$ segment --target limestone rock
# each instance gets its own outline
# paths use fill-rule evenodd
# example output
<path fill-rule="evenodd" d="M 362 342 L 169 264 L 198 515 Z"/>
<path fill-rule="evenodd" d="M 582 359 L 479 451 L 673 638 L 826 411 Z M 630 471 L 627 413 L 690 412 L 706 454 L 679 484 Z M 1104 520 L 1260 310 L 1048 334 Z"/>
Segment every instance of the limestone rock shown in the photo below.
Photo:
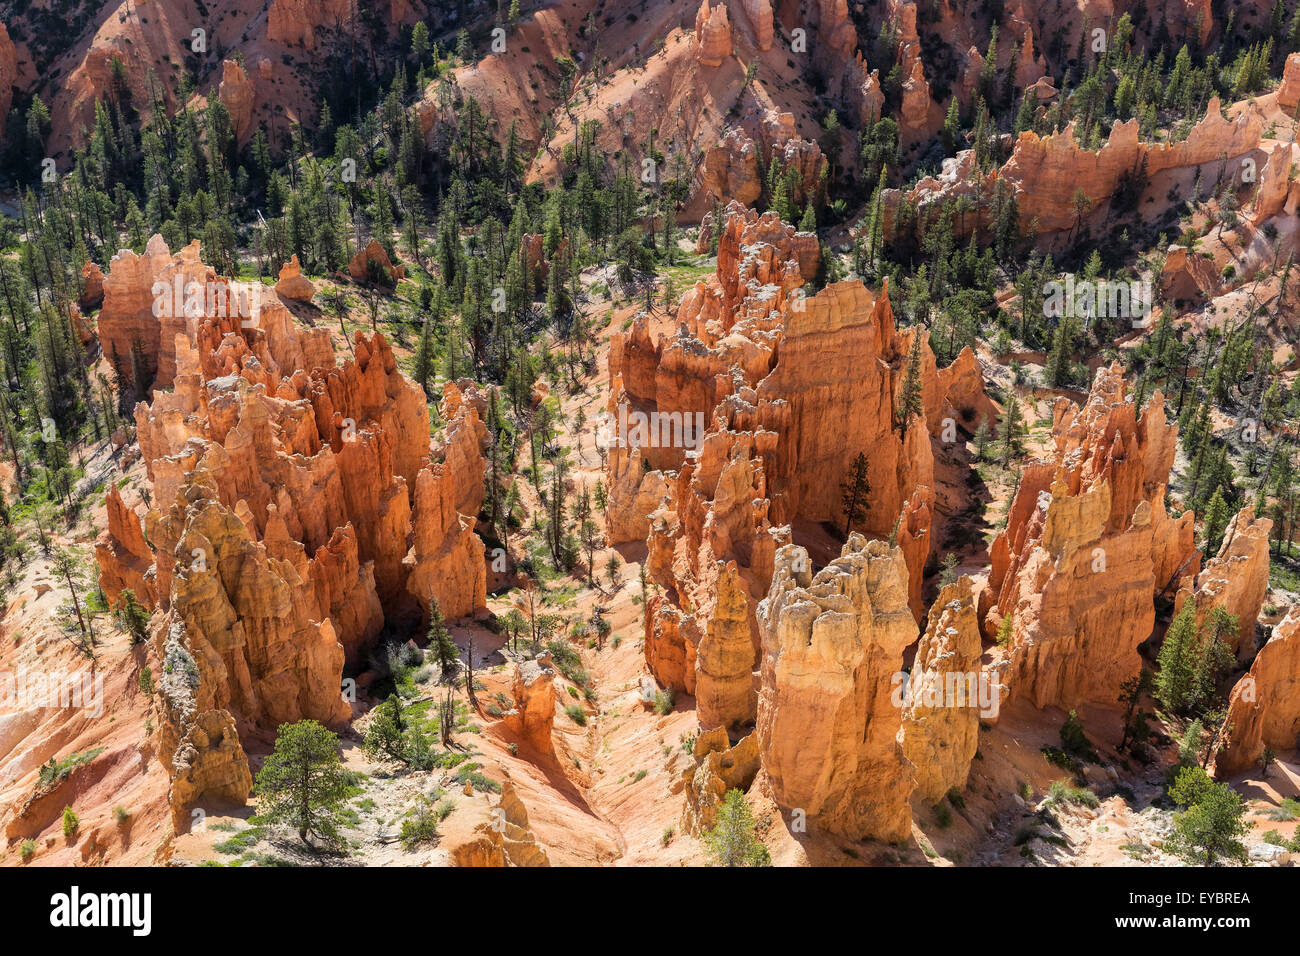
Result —
<path fill-rule="evenodd" d="M 283 298 L 304 302 L 310 302 L 314 296 L 315 288 L 312 282 L 302 275 L 298 258 L 295 253 L 288 262 L 280 269 L 275 287 L 276 294 Z"/>
<path fill-rule="evenodd" d="M 759 51 L 766 51 L 771 49 L 774 35 L 773 12 L 770 0 L 741 0 L 742 7 L 754 33 L 755 45 Z"/>
<path fill-rule="evenodd" d="M 697 58 L 700 64 L 707 67 L 717 67 L 732 54 L 731 28 L 725 4 L 720 2 L 710 11 L 709 0 L 703 0 L 695 21 L 695 36 L 698 48 Z"/>
<path fill-rule="evenodd" d="M 189 829 L 190 809 L 199 799 L 216 799 L 241 806 L 246 802 L 253 785 L 253 778 L 231 715 L 223 710 L 208 710 L 198 715 L 189 726 L 172 759 L 172 781 L 169 797 L 174 832 L 181 833 Z"/>
<path fill-rule="evenodd" d="M 552 733 L 555 710 L 554 670 L 549 666 L 549 655 L 543 654 L 534 660 L 519 662 L 515 665 L 512 689 L 515 705 L 503 718 L 508 728 L 539 752 L 548 753 L 553 750 Z"/>
<path fill-rule="evenodd" d="M 1273 521 L 1254 517 L 1254 507 L 1247 506 L 1240 511 L 1226 531 L 1218 554 L 1206 562 L 1193 583 L 1180 590 L 1176 600 L 1175 613 L 1194 595 L 1198 622 L 1202 623 L 1213 608 L 1218 607 L 1237 618 L 1237 631 L 1227 637 L 1233 653 L 1243 662 L 1249 661 L 1255 652 L 1255 625 L 1261 611 L 1269 585 L 1269 536 Z"/>
<path fill-rule="evenodd" d="M 1274 627 L 1270 640 L 1261 648 L 1248 673 L 1239 680 L 1230 694 L 1227 722 L 1228 732 L 1221 742 L 1215 758 L 1215 771 L 1219 776 L 1236 775 L 1257 765 L 1266 746 L 1279 753 L 1294 749 L 1300 739 L 1300 608 L 1292 608 L 1285 618 Z"/>
<path fill-rule="evenodd" d="M 702 728 L 731 728 L 754 720 L 756 703 L 752 678 L 755 661 L 755 652 L 750 633 L 749 620 L 750 615 L 745 585 L 734 560 L 725 564 L 717 577 L 713 611 L 707 615 L 707 625 L 696 650 L 696 674 L 695 689 L 697 717 Z"/>
<path fill-rule="evenodd" d="M 453 865 L 499 867 L 511 866 L 542 867 L 550 866 L 549 858 L 544 848 L 538 843 L 530 828 L 527 812 L 511 781 L 507 780 L 502 783 L 502 792 L 498 805 L 493 810 L 493 819 L 476 827 L 477 838 L 453 848 L 451 852 Z"/>
<path fill-rule="evenodd" d="M 106 495 L 107 527 L 96 540 L 96 557 L 100 569 L 99 584 L 110 608 L 115 607 L 124 588 L 129 588 L 146 608 L 152 608 L 156 602 L 148 572 L 153 563 L 153 553 L 146 542 L 139 518 L 123 501 L 115 484 Z"/>
<path fill-rule="evenodd" d="M 254 85 L 238 61 L 227 59 L 222 62 L 223 71 L 218 90 L 218 97 L 227 110 L 237 142 L 243 143 L 252 131 L 252 114 L 255 106 L 256 96 Z"/>
<path fill-rule="evenodd" d="M 104 292 L 103 285 L 104 277 L 102 271 L 97 263 L 89 261 L 82 267 L 82 289 L 78 301 L 78 306 L 83 312 L 88 313 L 103 304 Z"/>
<path fill-rule="evenodd" d="M 714 828 L 718 809 L 730 789 L 748 791 L 760 767 L 760 758 L 757 735 L 749 734 L 732 746 L 724 729 L 718 728 L 697 735 L 692 750 L 692 761 L 681 774 L 681 785 L 686 797 L 683 812 L 683 827 L 687 832 L 699 838 Z"/>
<path fill-rule="evenodd" d="M 1192 580 L 1200 564 L 1192 539 L 1193 517 L 1189 511 L 1176 521 L 1164 513 L 1165 488 L 1175 452 L 1177 425 L 1165 423 L 1163 395 L 1157 390 L 1140 417 L 1126 390 L 1119 363 L 1098 369 L 1087 403 L 1081 409 L 1062 397 L 1054 408 L 1054 457 L 1026 464 L 1004 531 L 994 542 L 989 583 L 980 598 L 985 637 L 995 637 L 1007 616 L 1011 616 L 1007 682 L 1010 697 L 1031 699 L 1035 706 L 1071 707 L 1086 701 L 1113 702 L 1124 680 L 1137 674 L 1141 663 L 1136 650 L 1154 627 L 1156 594 L 1176 595 L 1180 582 Z"/>
<path fill-rule="evenodd" d="M 349 274 L 354 281 L 361 282 L 371 281 L 373 275 L 378 277 L 378 281 L 384 284 L 393 285 L 405 276 L 404 267 L 393 265 L 386 251 L 377 239 L 372 239 L 365 248 L 359 250 L 350 261 L 348 267 Z"/>
<path fill-rule="evenodd" d="M 903 712 L 903 754 L 915 767 L 918 794 L 928 803 L 936 803 L 952 789 L 964 790 L 972 759 L 977 749 L 981 705 L 979 683 L 982 648 L 977 611 L 970 578 L 964 575 L 956 582 L 942 588 L 930 610 L 927 626 L 918 644 L 914 664 L 907 683 L 908 693 Z"/>
<path fill-rule="evenodd" d="M 1300 52 L 1294 52 L 1289 54 L 1285 62 L 1282 82 L 1278 89 L 1276 96 L 1277 105 L 1284 110 L 1293 110 L 1300 102 Z"/>
<path fill-rule="evenodd" d="M 823 828 L 856 839 L 904 840 L 911 834 L 910 796 L 914 787 L 913 769 L 897 740 L 902 715 L 891 699 L 894 677 L 901 669 L 903 650 L 917 638 L 918 630 L 908 604 L 907 566 L 901 550 L 853 534 L 839 557 L 812 577 L 802 548 L 787 546 L 779 551 L 771 589 L 758 608 L 763 656 L 757 727 L 760 756 L 777 804 L 786 808 L 800 808 Z"/>

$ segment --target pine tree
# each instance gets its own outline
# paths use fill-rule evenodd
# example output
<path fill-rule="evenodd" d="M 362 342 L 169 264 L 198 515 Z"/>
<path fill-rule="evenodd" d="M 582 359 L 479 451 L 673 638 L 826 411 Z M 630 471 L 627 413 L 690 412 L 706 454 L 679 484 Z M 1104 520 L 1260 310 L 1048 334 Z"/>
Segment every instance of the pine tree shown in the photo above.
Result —
<path fill-rule="evenodd" d="M 311 846 L 314 840 L 331 849 L 343 846 L 345 841 L 339 832 L 345 803 L 351 792 L 339 752 L 339 738 L 313 719 L 280 725 L 273 751 L 257 774 L 255 792 L 259 799 L 259 814 L 272 824 L 288 825 L 296 830 L 301 841 Z"/>
<path fill-rule="evenodd" d="M 427 632 L 427 648 L 438 660 L 444 677 L 448 676 L 453 663 L 459 660 L 459 650 L 454 642 L 446 625 L 438 601 L 431 591 L 430 596 L 430 620 Z"/>
<path fill-rule="evenodd" d="M 1193 697 L 1198 646 L 1199 639 L 1194 598 L 1188 598 L 1168 628 L 1158 655 L 1159 668 L 1154 681 L 1155 696 L 1167 710 L 1177 713 L 1184 712 Z"/>
<path fill-rule="evenodd" d="M 859 452 L 855 458 L 848 477 L 840 484 L 844 518 L 844 529 L 843 534 L 847 538 L 854 522 L 863 520 L 870 508 L 868 497 L 870 490 L 870 484 L 868 476 L 868 462 L 864 453 Z"/>
<path fill-rule="evenodd" d="M 918 326 L 913 329 L 913 335 L 903 382 L 900 394 L 896 423 L 905 437 L 913 417 L 924 413 L 922 397 L 922 385 L 920 374 L 922 328 Z"/>

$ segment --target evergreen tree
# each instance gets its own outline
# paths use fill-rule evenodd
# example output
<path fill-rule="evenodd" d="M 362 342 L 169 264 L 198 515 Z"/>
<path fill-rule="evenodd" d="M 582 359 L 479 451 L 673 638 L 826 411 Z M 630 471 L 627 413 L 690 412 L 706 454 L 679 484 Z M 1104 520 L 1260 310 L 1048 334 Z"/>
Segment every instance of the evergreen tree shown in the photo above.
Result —
<path fill-rule="evenodd" d="M 352 793 L 340 756 L 338 737 L 313 719 L 280 725 L 273 750 L 257 775 L 254 791 L 259 800 L 259 814 L 271 824 L 288 826 L 296 830 L 300 840 L 310 846 L 319 843 L 323 848 L 335 849 L 345 845 L 339 829 L 343 822 L 344 803 Z"/>

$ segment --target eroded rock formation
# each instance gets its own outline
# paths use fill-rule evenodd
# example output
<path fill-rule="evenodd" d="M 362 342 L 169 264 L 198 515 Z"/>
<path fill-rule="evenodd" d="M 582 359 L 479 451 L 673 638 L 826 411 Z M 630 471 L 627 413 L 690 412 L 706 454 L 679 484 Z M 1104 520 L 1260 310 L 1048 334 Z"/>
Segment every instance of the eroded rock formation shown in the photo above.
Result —
<path fill-rule="evenodd" d="M 153 553 L 146 542 L 139 518 L 122 500 L 119 489 L 114 484 L 106 497 L 107 528 L 99 535 L 95 545 L 97 562 L 100 569 L 99 585 L 110 607 L 116 607 L 124 588 L 129 588 L 143 605 L 152 609 L 155 599 L 149 573 L 153 563 Z"/>
<path fill-rule="evenodd" d="M 297 255 L 295 253 L 288 262 L 279 270 L 278 280 L 275 286 L 275 291 L 281 298 L 304 302 L 310 302 L 315 294 L 315 287 L 302 273 Z"/>
<path fill-rule="evenodd" d="M 953 789 L 964 790 L 972 758 L 977 750 L 981 704 L 980 694 L 982 641 L 971 581 L 965 574 L 958 581 L 942 588 L 930 610 L 927 625 L 918 645 L 913 666 L 907 681 L 908 695 L 904 702 L 902 743 L 904 756 L 914 765 L 919 797 L 932 804 Z"/>
<path fill-rule="evenodd" d="M 693 763 L 683 771 L 681 784 L 686 797 L 682 819 L 685 831 L 698 837 L 712 830 L 716 823 L 717 810 L 729 789 L 748 791 L 760 767 L 757 735 L 751 733 L 732 746 L 723 728 L 700 733 L 695 739 L 692 750 Z"/>
<path fill-rule="evenodd" d="M 1243 662 L 1250 660 L 1256 650 L 1254 636 L 1256 622 L 1262 609 L 1269 584 L 1269 536 L 1273 521 L 1263 518 L 1254 518 L 1254 507 L 1248 506 L 1241 510 L 1226 530 L 1218 554 L 1206 562 L 1194 581 L 1181 589 L 1176 599 L 1175 613 L 1194 595 L 1197 621 L 1202 624 L 1213 608 L 1218 607 L 1237 618 L 1237 630 L 1226 637 L 1233 653 Z"/>
<path fill-rule="evenodd" d="M 1261 648 L 1248 673 L 1238 681 L 1231 694 L 1226 725 L 1229 729 L 1216 754 L 1215 768 L 1218 775 L 1233 775 L 1244 772 L 1257 765 L 1266 746 L 1279 753 L 1294 749 L 1300 741 L 1300 609 L 1293 608 L 1287 616 L 1274 627 L 1270 640 Z"/>
<path fill-rule="evenodd" d="M 908 604 L 908 568 L 900 549 L 853 534 L 839 557 L 812 576 L 803 549 L 790 545 L 779 550 L 771 590 L 757 610 L 762 632 L 762 677 L 756 733 L 763 766 L 776 802 L 785 809 L 801 808 L 822 828 L 856 839 L 905 840 L 911 832 L 910 796 L 914 787 L 913 769 L 898 741 L 902 713 L 891 698 L 905 648 L 917 638 L 918 629 Z"/>
<path fill-rule="evenodd" d="M 725 3 L 718 3 L 710 10 L 709 0 L 703 0 L 695 20 L 695 37 L 698 48 L 697 58 L 700 64 L 707 67 L 717 67 L 732 54 L 731 28 Z"/>
<path fill-rule="evenodd" d="M 352 358 L 337 367 L 328 329 L 297 327 L 279 300 L 261 304 L 252 317 L 199 305 L 176 320 L 145 311 L 145 294 L 157 280 L 196 278 L 221 301 L 235 295 L 230 283 L 202 265 L 197 242 L 171 257 L 157 236 L 143 258 L 120 253 L 106 282 L 107 329 L 157 344 L 158 387 L 151 403 L 135 407 L 138 440 L 154 495 L 143 533 L 114 490 L 108 497 L 109 528 L 96 550 L 107 591 L 136 584 L 163 611 L 155 643 L 172 679 L 161 748 L 173 767 L 173 811 L 206 792 L 237 799 L 242 783 L 238 734 L 307 718 L 338 726 L 352 713 L 341 686 L 344 663 L 361 661 L 387 620 L 418 624 L 419 608 L 435 596 L 450 619 L 485 606 L 484 547 L 472 529 L 482 491 L 484 429 L 479 421 L 477 391 L 449 384 L 443 407 L 449 419 L 440 462 L 431 462 L 428 411 L 423 391 L 402 374 L 384 336 L 357 334 Z"/>
<path fill-rule="evenodd" d="M 1193 539 L 1194 517 L 1190 511 L 1175 520 L 1166 516 L 1165 491 L 1176 448 L 1177 424 L 1166 424 L 1163 395 L 1157 390 L 1141 415 L 1128 397 L 1120 364 L 1098 369 L 1087 403 L 1081 409 L 1062 397 L 1053 408 L 1053 457 L 1027 462 L 1004 531 L 994 540 L 989 584 L 980 597 L 985 636 L 992 638 L 1010 615 L 1009 669 L 1003 680 L 1011 697 L 1029 699 L 1037 706 L 1071 707 L 1086 701 L 1114 702 L 1124 680 L 1139 673 L 1137 646 L 1149 637 L 1155 622 L 1155 595 L 1176 595 L 1180 582 L 1192 580 L 1200 566 Z"/>
<path fill-rule="evenodd" d="M 1090 210 L 1104 208 L 1126 177 L 1144 170 L 1148 178 L 1170 169 L 1204 167 L 1215 175 L 1234 166 L 1233 161 L 1259 148 L 1262 132 L 1261 114 L 1252 105 L 1230 119 L 1224 118 L 1218 98 L 1210 99 L 1205 117 L 1181 141 L 1169 143 L 1140 142 L 1138 120 L 1114 123 L 1107 140 L 1097 151 L 1080 146 L 1073 123 L 1064 129 L 1044 136 L 1026 130 L 1018 136 L 1012 155 L 1001 168 L 982 175 L 975 170 L 968 150 L 944 161 L 942 175 L 923 179 L 907 193 L 907 200 L 917 208 L 917 221 L 926 224 L 943 204 L 965 194 L 977 199 L 978 216 L 968 217 L 967 228 L 990 225 L 995 183 L 1003 180 L 1015 193 L 1022 230 L 1035 221 L 1040 234 L 1077 228 L 1080 215 L 1073 198 L 1079 190 L 1088 197 Z M 892 235 L 894 215 L 903 193 L 890 189 L 886 195 L 885 235 Z"/>
<path fill-rule="evenodd" d="M 514 708 L 506 713 L 503 719 L 509 729 L 536 750 L 545 753 L 554 750 L 551 736 L 555 712 L 554 670 L 549 665 L 549 654 L 543 653 L 535 659 L 516 663 L 512 685 Z"/>
<path fill-rule="evenodd" d="M 511 781 L 507 780 L 502 783 L 502 792 L 492 820 L 479 824 L 474 831 L 480 835 L 472 840 L 451 848 L 452 865 L 464 867 L 546 867 L 551 865 L 546 850 L 537 841 L 529 825 L 528 814 Z"/>
<path fill-rule="evenodd" d="M 645 606 L 646 659 L 657 681 L 700 696 L 701 726 L 732 725 L 745 713 L 738 622 L 746 620 L 755 664 L 760 642 L 753 608 L 768 591 L 776 548 L 790 540 L 791 526 L 800 521 L 843 524 L 841 487 L 860 452 L 867 456 L 870 507 L 858 528 L 883 538 L 898 529 L 909 569 L 909 597 L 916 619 L 921 615 L 921 581 L 930 550 L 935 488 L 933 443 L 945 431 L 947 418 L 970 431 L 991 411 L 973 354 L 940 371 L 923 330 L 896 330 L 886 290 L 876 297 L 860 282 L 841 282 L 805 298 L 801 286 L 817 270 L 816 246 L 771 213 L 762 216 L 732 203 L 719 233 L 717 274 L 682 297 L 677 334 L 652 342 L 643 320 L 611 340 L 607 534 L 614 543 L 647 534 L 647 574 L 663 590 Z M 909 348 L 920 334 L 920 381 L 924 413 L 904 431 L 896 419 Z M 636 413 L 670 424 L 699 423 L 674 442 L 672 435 L 638 436 L 625 427 Z M 714 625 L 714 616 L 725 607 L 726 625 Z"/>
<path fill-rule="evenodd" d="M 359 282 L 375 279 L 386 284 L 394 284 L 405 276 L 405 267 L 393 265 L 386 251 L 377 239 L 371 239 L 368 245 L 356 253 L 349 262 L 348 271 L 352 279 Z"/>

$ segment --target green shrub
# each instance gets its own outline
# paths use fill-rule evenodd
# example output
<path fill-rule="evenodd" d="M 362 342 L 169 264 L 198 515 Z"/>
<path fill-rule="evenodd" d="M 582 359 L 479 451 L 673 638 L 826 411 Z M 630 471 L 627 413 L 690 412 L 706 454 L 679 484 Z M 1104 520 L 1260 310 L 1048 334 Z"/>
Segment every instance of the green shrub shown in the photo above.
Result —
<path fill-rule="evenodd" d="M 36 852 L 36 845 L 34 840 L 30 839 L 22 841 L 20 852 L 21 858 L 24 863 L 29 862 L 34 856 Z"/>
<path fill-rule="evenodd" d="M 1099 806 L 1099 800 L 1093 792 L 1084 788 L 1074 787 L 1064 780 L 1058 780 L 1053 783 L 1049 790 L 1049 798 L 1051 806 L 1058 806 L 1064 804 L 1072 804 L 1095 808 Z"/>
<path fill-rule="evenodd" d="M 439 817 L 427 799 L 421 798 L 414 809 L 402 822 L 399 837 L 403 849 L 409 852 L 424 843 L 432 842 L 438 835 L 437 826 Z"/>
<path fill-rule="evenodd" d="M 675 704 L 674 694 L 671 688 L 661 690 L 657 690 L 655 694 L 654 705 L 654 709 L 655 713 L 661 716 L 666 716 L 672 712 Z"/>
<path fill-rule="evenodd" d="M 580 726 L 586 726 L 587 722 L 587 716 L 585 711 L 581 705 L 575 704 L 565 707 L 565 712 L 574 722 Z"/>
<path fill-rule="evenodd" d="M 62 828 L 64 836 L 70 838 L 75 835 L 79 827 L 80 823 L 78 815 L 74 812 L 70 806 L 66 805 L 62 816 Z"/>

